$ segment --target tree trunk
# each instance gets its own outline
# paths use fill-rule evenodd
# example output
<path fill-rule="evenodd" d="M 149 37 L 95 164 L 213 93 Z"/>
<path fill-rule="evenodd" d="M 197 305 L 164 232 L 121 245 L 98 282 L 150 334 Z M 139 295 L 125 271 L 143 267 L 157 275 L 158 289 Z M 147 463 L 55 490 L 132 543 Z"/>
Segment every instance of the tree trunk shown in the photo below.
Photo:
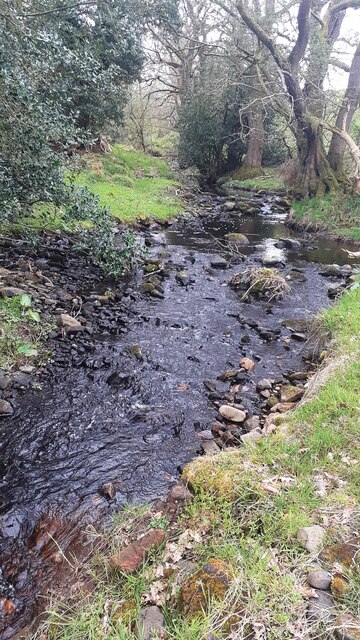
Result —
<path fill-rule="evenodd" d="M 262 162 L 264 143 L 264 134 L 263 111 L 259 89 L 255 70 L 253 70 L 253 76 L 248 79 L 251 86 L 249 94 L 249 106 L 246 111 L 248 134 L 247 132 L 248 145 L 243 167 L 245 172 L 248 168 L 249 178 L 262 173 Z"/>
<path fill-rule="evenodd" d="M 299 175 L 294 188 L 295 196 L 299 198 L 322 197 L 329 191 L 336 189 L 339 185 L 326 157 L 323 141 L 323 136 L 321 123 L 316 120 L 312 121 L 309 120 L 305 127 L 298 125 L 297 144 L 299 171 Z"/>
<path fill-rule="evenodd" d="M 335 126 L 339 129 L 349 131 L 353 116 L 359 104 L 360 88 L 360 42 L 355 52 L 350 69 L 348 84 L 345 94 L 343 102 L 338 114 Z M 348 182 L 344 169 L 344 155 L 346 143 L 343 137 L 336 133 L 333 133 L 328 153 L 328 160 L 332 169 L 337 176 L 340 182 L 344 183 Z"/>

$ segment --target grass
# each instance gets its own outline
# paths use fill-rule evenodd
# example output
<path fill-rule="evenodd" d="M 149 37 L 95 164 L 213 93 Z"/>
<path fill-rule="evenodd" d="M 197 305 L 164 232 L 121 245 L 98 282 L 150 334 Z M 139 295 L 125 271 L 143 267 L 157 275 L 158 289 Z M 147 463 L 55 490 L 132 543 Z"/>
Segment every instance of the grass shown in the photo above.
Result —
<path fill-rule="evenodd" d="M 129 150 L 119 145 L 115 145 L 111 153 L 104 155 L 86 154 L 83 158 L 83 168 L 78 180 L 98 195 L 102 204 L 108 206 L 114 216 L 124 222 L 133 222 L 138 218 L 148 217 L 160 220 L 165 220 L 178 214 L 181 209 L 180 201 L 176 196 L 177 182 L 163 159 L 153 157 L 139 151 Z"/>
<path fill-rule="evenodd" d="M 235 180 L 241 183 L 241 186 L 253 189 L 278 190 L 284 190 L 285 187 L 283 177 L 281 173 L 281 168 L 277 167 L 266 167 L 260 175 L 256 175 L 258 170 L 255 171 L 255 175 L 251 175 L 251 168 L 239 168 L 241 169 L 232 173 L 232 180 Z"/>
<path fill-rule="evenodd" d="M 293 203 L 293 218 L 294 222 L 302 227 L 327 232 L 337 236 L 353 240 L 360 240 L 360 195 L 353 196 L 337 194 L 331 194 L 322 199 L 314 198 L 310 200 L 305 200 Z"/>
<path fill-rule="evenodd" d="M 296 637 L 332 637 L 326 630 L 310 628 L 306 616 L 307 599 L 303 591 L 310 564 L 309 555 L 297 542 L 296 535 L 299 527 L 326 523 L 326 543 L 337 543 L 352 537 L 359 511 L 360 375 L 360 287 L 355 286 L 320 316 L 322 329 L 331 339 L 329 356 L 310 385 L 307 399 L 293 412 L 282 417 L 275 432 L 258 443 L 196 459 L 186 467 L 183 477 L 193 490 L 195 496 L 178 517 L 176 530 L 167 546 L 154 552 L 135 576 L 114 575 L 109 572 L 107 557 L 136 532 L 141 533 L 154 524 L 154 515 L 146 508 L 129 509 L 118 515 L 113 529 L 100 536 L 101 545 L 97 555 L 86 568 L 94 583 L 92 591 L 69 603 L 55 602 L 41 631 L 51 640 L 93 640 L 100 637 L 121 640 L 135 640 L 134 627 L 140 607 L 160 593 L 169 640 L 202 640 L 212 633 L 214 638 L 236 638 L 243 640 L 254 635 L 261 639 L 284 640 Z M 178 604 L 178 588 L 174 579 L 179 558 L 192 561 L 197 568 L 214 557 L 227 563 L 234 578 L 223 601 L 209 600 L 208 609 L 195 616 L 184 616 Z M 349 572 L 350 589 L 338 604 L 339 610 L 359 615 L 360 585 L 358 576 Z M 179 536 L 197 532 L 193 542 L 181 546 Z M 170 548 L 181 553 L 175 559 L 163 554 Z M 163 578 L 163 568 L 168 566 L 170 578 Z M 104 619 L 108 629 L 104 634 Z"/>
<path fill-rule="evenodd" d="M 38 314 L 24 305 L 22 300 L 23 296 L 17 296 L 12 298 L 6 298 L 0 299 L 0 369 L 8 370 L 26 363 L 38 356 L 41 349 L 41 344 L 49 328 L 38 321 Z"/>

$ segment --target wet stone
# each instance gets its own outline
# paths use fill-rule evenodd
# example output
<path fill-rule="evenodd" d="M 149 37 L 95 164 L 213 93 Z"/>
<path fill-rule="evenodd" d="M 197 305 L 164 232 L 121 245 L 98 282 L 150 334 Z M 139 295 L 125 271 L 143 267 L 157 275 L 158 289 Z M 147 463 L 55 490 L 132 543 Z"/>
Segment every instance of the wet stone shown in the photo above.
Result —
<path fill-rule="evenodd" d="M 14 410 L 12 406 L 8 401 L 0 399 L 0 417 L 6 417 L 11 416 L 14 412 Z"/>
<path fill-rule="evenodd" d="M 219 410 L 220 415 L 227 420 L 238 423 L 243 423 L 246 418 L 246 414 L 243 410 L 237 409 L 229 405 L 222 405 Z"/>
<path fill-rule="evenodd" d="M 225 259 L 220 256 L 216 256 L 212 258 L 210 262 L 211 267 L 215 269 L 225 269 L 228 267 L 228 263 Z"/>

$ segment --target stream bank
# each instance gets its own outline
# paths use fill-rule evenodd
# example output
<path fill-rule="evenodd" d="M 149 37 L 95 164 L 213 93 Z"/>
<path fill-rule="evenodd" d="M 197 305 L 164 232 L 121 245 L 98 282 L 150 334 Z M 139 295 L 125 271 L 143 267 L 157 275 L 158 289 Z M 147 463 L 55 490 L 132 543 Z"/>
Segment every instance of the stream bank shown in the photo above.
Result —
<path fill-rule="evenodd" d="M 260 395 L 257 382 L 268 379 L 277 394 L 295 372 L 303 372 L 307 320 L 329 304 L 331 295 L 349 281 L 353 269 L 340 245 L 320 238 L 313 242 L 301 234 L 291 235 L 284 225 L 287 213 L 278 210 L 274 196 L 264 194 L 257 214 L 229 209 L 228 198 L 203 193 L 192 202 L 199 215 L 164 226 L 140 224 L 139 235 L 149 248 L 149 259 L 143 271 L 130 280 L 115 283 L 104 279 L 59 238 L 55 251 L 52 238 L 36 256 L 20 243 L 7 246 L 4 265 L 11 273 L 21 267 L 41 307 L 53 306 L 56 314 L 76 315 L 82 330 L 68 333 L 56 327 L 49 341 L 53 361 L 45 365 L 36 381 L 28 374 L 3 389 L 3 399 L 14 405 L 14 414 L 2 421 L 2 551 L 4 580 L 2 597 L 14 603 L 14 609 L 4 616 L 3 638 L 10 638 L 33 613 L 35 599 L 59 570 L 56 562 L 57 544 L 64 549 L 75 542 L 81 529 L 100 520 L 126 503 L 146 502 L 166 494 L 185 464 L 201 450 L 201 439 L 196 436 L 216 421 L 220 404 L 239 404 L 249 420 L 257 415 L 262 426 L 269 409 L 266 395 Z M 246 303 L 228 284 L 232 277 L 247 266 L 276 265 L 291 284 L 291 294 L 279 301 L 251 299 Z M 249 241 L 237 251 L 224 250 L 223 240 L 227 233 L 244 233 Z M 243 356 L 256 363 L 256 377 L 239 365 Z M 243 431 L 233 440 L 221 436 L 215 446 L 238 444 Z M 336 268 L 323 267 L 338 262 Z M 155 281 L 154 288 L 143 286 Z"/>

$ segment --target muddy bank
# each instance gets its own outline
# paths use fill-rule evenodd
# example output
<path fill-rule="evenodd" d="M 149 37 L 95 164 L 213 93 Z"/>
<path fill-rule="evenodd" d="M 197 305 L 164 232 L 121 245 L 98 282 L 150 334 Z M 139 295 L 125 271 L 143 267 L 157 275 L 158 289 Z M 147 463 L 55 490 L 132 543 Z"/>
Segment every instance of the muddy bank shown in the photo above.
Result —
<path fill-rule="evenodd" d="M 88 524 L 98 522 L 126 502 L 145 502 L 165 494 L 178 476 L 178 469 L 201 450 L 201 441 L 197 436 L 218 418 L 218 406 L 231 401 L 242 406 L 248 418 L 258 415 L 262 425 L 268 410 L 266 395 L 261 395 L 255 384 L 264 377 L 279 385 L 286 383 L 293 372 L 304 370 L 306 321 L 330 303 L 329 289 L 345 285 L 352 270 L 340 245 L 319 238 L 315 244 L 303 235 L 290 235 L 284 224 L 287 213 L 278 211 L 272 196 L 262 196 L 259 213 L 252 215 L 229 209 L 223 196 L 202 195 L 192 202 L 199 215 L 164 227 L 145 225 L 138 233 L 149 248 L 149 263 L 132 280 L 116 283 L 105 280 L 60 239 L 58 250 L 45 246 L 38 256 L 30 254 L 25 244 L 5 247 L 4 267 L 11 270 L 23 263 L 23 272 L 47 278 L 54 286 L 41 291 L 44 281 L 34 282 L 40 306 L 47 307 L 44 296 L 54 301 L 52 313 L 76 314 L 82 330 L 71 335 L 54 328 L 49 344 L 53 361 L 45 365 L 37 378 L 32 377 L 2 392 L 14 405 L 14 415 L 1 421 L 2 454 L 1 517 L 2 597 L 12 601 L 16 610 L 3 616 L 3 638 L 11 638 L 33 613 L 36 598 L 59 571 L 57 545 L 66 548 Z M 228 284 L 232 276 L 246 267 L 275 263 L 291 285 L 291 293 L 279 302 L 251 298 L 247 303 Z M 249 241 L 237 251 L 224 250 L 224 236 L 229 233 L 244 233 Z M 256 362 L 256 374 L 251 376 L 238 364 L 243 356 Z M 236 370 L 236 389 L 231 390 L 234 379 L 217 379 L 228 369 Z M 335 262 L 340 266 L 330 273 L 321 266 Z M 226 446 L 240 444 L 237 438 Z"/>

